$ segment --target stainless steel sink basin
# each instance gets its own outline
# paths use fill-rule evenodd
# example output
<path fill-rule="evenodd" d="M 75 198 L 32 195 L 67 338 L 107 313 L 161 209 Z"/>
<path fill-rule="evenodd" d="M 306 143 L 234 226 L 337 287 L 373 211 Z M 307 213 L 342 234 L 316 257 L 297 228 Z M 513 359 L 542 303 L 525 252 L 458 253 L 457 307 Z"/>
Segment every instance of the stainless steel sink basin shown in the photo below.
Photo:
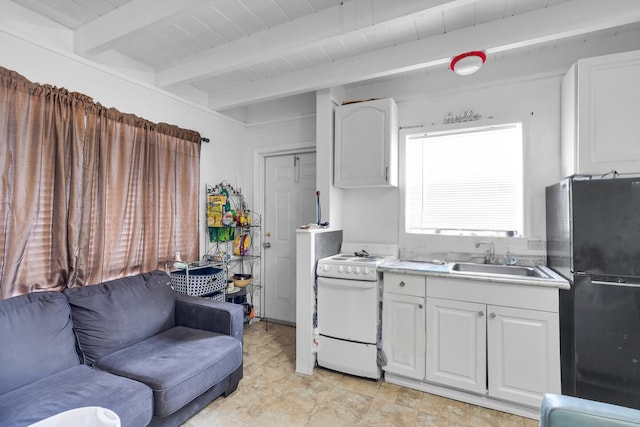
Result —
<path fill-rule="evenodd" d="M 532 278 L 550 278 L 546 273 L 535 267 L 521 266 L 498 265 L 488 264 L 462 263 L 458 262 L 453 264 L 451 271 L 456 272 L 470 274 L 479 274 L 491 276 L 497 275 L 504 276 L 514 276 Z"/>

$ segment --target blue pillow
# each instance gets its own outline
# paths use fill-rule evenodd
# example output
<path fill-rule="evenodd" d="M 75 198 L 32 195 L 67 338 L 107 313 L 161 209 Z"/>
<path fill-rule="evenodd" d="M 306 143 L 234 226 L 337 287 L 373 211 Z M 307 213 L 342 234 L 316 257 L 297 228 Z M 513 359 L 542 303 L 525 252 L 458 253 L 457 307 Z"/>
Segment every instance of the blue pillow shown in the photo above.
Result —
<path fill-rule="evenodd" d="M 80 364 L 70 316 L 70 308 L 66 298 L 61 292 L 36 292 L 0 301 L 0 395 L 69 368 Z"/>
<path fill-rule="evenodd" d="M 170 285 L 170 279 L 166 272 L 158 271 L 112 280 L 102 284 L 66 289 L 63 293 L 68 297 L 71 308 L 73 322 L 81 350 L 85 358 L 85 363 L 92 365 L 103 357 L 148 338 L 175 326 L 175 294 Z"/>

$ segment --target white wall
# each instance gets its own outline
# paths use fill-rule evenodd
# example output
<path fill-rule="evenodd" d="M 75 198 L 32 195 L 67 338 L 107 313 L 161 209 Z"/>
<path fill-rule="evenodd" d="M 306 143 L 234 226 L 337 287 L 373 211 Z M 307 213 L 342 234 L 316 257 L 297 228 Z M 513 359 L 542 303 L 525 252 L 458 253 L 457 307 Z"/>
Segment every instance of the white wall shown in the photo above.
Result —
<path fill-rule="evenodd" d="M 264 156 L 283 154 L 288 154 L 302 147 L 308 148 L 315 146 L 315 114 L 302 119 L 288 120 L 248 127 L 242 140 L 236 143 L 237 148 L 242 152 L 243 163 L 240 168 L 242 172 L 243 192 L 247 196 L 247 201 L 255 211 L 263 213 L 265 201 L 261 198 L 264 187 L 264 173 L 263 166 Z"/>
<path fill-rule="evenodd" d="M 123 112 L 132 113 L 154 122 L 164 122 L 197 131 L 212 141 L 208 144 L 202 144 L 201 159 L 201 183 L 214 183 L 237 176 L 238 171 L 244 164 L 243 151 L 238 149 L 238 142 L 243 140 L 246 129 L 239 124 L 199 106 L 179 99 L 170 93 L 159 90 L 143 82 L 133 80 L 106 70 L 101 66 L 74 55 L 66 53 L 61 47 L 71 40 L 69 31 L 26 12 L 10 2 L 0 1 L 3 12 L 0 16 L 0 65 L 23 75 L 31 81 L 57 86 L 88 95 L 105 106 L 114 107 Z M 201 238 L 200 248 L 204 251 L 205 221 L 204 191 L 201 191 Z"/>
<path fill-rule="evenodd" d="M 414 132 L 439 131 L 449 129 L 515 122 L 523 122 L 525 143 L 525 203 L 526 225 L 525 236 L 537 239 L 545 239 L 544 187 L 559 180 L 559 132 L 560 124 L 559 103 L 560 77 L 552 77 L 505 85 L 497 83 L 479 88 L 460 89 L 397 98 L 400 128 L 420 126 Z M 436 253 L 474 251 L 473 244 L 478 238 L 456 238 L 441 236 L 398 235 L 403 209 L 400 189 L 365 189 L 346 191 L 343 204 L 344 239 L 351 241 L 362 241 L 399 242 L 404 250 L 430 256 Z M 443 120 L 448 113 L 458 114 L 470 108 L 482 115 L 481 120 L 457 125 L 444 125 Z M 499 245 L 499 251 L 526 252 L 526 244 L 515 239 L 503 239 Z"/>
<path fill-rule="evenodd" d="M 478 121 L 457 126 L 466 127 L 519 122 L 523 123 L 524 149 L 524 203 L 525 227 L 522 231 L 524 238 L 505 238 L 483 239 L 470 237 L 416 236 L 400 232 L 400 242 L 405 251 L 428 257 L 443 258 L 443 253 L 478 252 L 472 244 L 480 240 L 492 240 L 496 245 L 496 252 L 501 255 L 508 251 L 520 255 L 544 255 L 544 251 L 533 251 L 528 249 L 527 240 L 545 240 L 545 187 L 560 179 L 560 77 L 552 77 L 543 79 L 466 91 L 458 94 L 444 94 L 400 103 L 402 127 L 422 122 L 425 130 L 441 130 L 456 127 L 452 125 L 443 125 L 442 121 L 449 112 L 456 114 L 470 108 L 483 117 Z"/>
<path fill-rule="evenodd" d="M 636 49 L 640 31 L 634 30 L 608 38 L 567 42 L 553 49 L 533 50 L 522 54 L 503 57 L 494 55 L 477 74 L 465 77 L 457 76 L 445 67 L 418 71 L 379 81 L 357 83 L 344 88 L 344 97 L 349 100 L 391 97 L 398 103 L 398 119 L 400 127 L 423 126 L 422 131 L 444 130 L 454 126 L 441 124 L 447 113 L 457 114 L 469 109 L 481 114 L 483 119 L 460 126 L 472 126 L 519 121 L 523 122 L 525 143 L 525 238 L 503 238 L 491 239 L 496 245 L 496 255 L 502 255 L 507 251 L 539 261 L 544 261 L 546 250 L 533 249 L 546 237 L 544 188 L 560 179 L 560 79 L 576 59 Z M 476 249 L 473 244 L 480 239 L 468 237 L 423 236 L 407 235 L 401 231 L 402 195 L 399 189 L 361 189 L 357 190 L 341 190 L 342 201 L 333 207 L 338 209 L 344 231 L 344 241 L 365 242 L 399 243 L 402 255 L 411 258 L 453 258 L 482 254 L 485 248 Z M 319 127 L 327 124 L 318 122 Z"/>
<path fill-rule="evenodd" d="M 200 173 L 201 177 L 201 191 L 200 248 L 203 255 L 206 249 L 205 204 L 204 184 L 214 185 L 224 180 L 241 189 L 252 209 L 259 211 L 263 209 L 252 206 L 255 202 L 254 186 L 262 184 L 262 178 L 254 164 L 255 151 L 267 152 L 295 146 L 313 146 L 315 142 L 315 114 L 310 108 L 315 109 L 315 96 L 300 96 L 280 102 L 281 112 L 275 105 L 275 111 L 263 105 L 250 110 L 247 116 L 253 122 L 263 123 L 246 126 L 194 103 L 179 98 L 172 94 L 153 87 L 150 83 L 151 77 L 143 67 L 133 73 L 140 78 L 135 80 L 78 56 L 69 53 L 73 41 L 71 31 L 6 0 L 0 0 L 0 7 L 3 12 L 0 16 L 0 65 L 15 71 L 36 82 L 62 87 L 88 95 L 105 106 L 114 107 L 123 112 L 132 113 L 154 122 L 165 122 L 198 131 L 212 142 L 202 144 Z M 292 120 L 286 116 L 294 114 L 300 116 Z"/>
<path fill-rule="evenodd" d="M 329 222 L 329 226 L 334 229 L 343 229 L 342 217 L 342 209 L 343 191 L 333 185 L 334 134 L 334 123 L 335 107 L 341 104 L 345 97 L 344 91 L 342 87 L 319 90 L 316 94 L 316 139 L 317 155 L 316 159 L 317 165 L 317 187 L 320 192 L 320 201 L 322 208 L 322 222 Z"/>
<path fill-rule="evenodd" d="M 544 237 L 544 187 L 560 178 L 559 165 L 560 77 L 577 58 L 636 49 L 639 31 L 629 31 L 609 39 L 585 40 L 538 52 L 534 51 L 511 57 L 489 57 L 489 63 L 476 75 L 462 78 L 445 69 L 433 69 L 411 73 L 381 81 L 369 82 L 319 91 L 316 95 L 316 117 L 309 111 L 310 99 L 305 96 L 282 102 L 277 112 L 264 105 L 237 114 L 263 124 L 246 126 L 151 86 L 151 73 L 143 67 L 127 73 L 138 77 L 138 82 L 70 53 L 73 39 L 70 31 L 7 0 L 0 0 L 0 65 L 19 72 L 31 80 L 63 87 L 89 95 L 102 104 L 158 122 L 166 122 L 197 131 L 212 141 L 202 146 L 201 183 L 213 184 L 225 180 L 242 188 L 250 204 L 254 204 L 263 179 L 256 164 L 256 153 L 274 152 L 287 147 L 317 145 L 318 188 L 322 192 L 323 219 L 329 219 L 333 228 L 343 228 L 345 240 L 359 242 L 401 243 L 407 252 L 427 256 L 440 253 L 473 251 L 472 242 L 464 238 L 420 238 L 398 237 L 401 195 L 397 189 L 340 190 L 333 187 L 333 108 L 343 99 L 362 99 L 391 96 L 398 102 L 400 126 L 427 124 L 427 128 L 437 129 L 446 113 L 456 113 L 471 108 L 483 115 L 484 123 L 524 120 L 527 156 L 526 236 L 536 239 Z M 535 255 L 545 252 L 527 250 L 526 239 L 497 240 L 498 251 L 510 250 Z M 201 251 L 205 248 L 205 226 L 201 225 Z M 201 193 L 202 213 L 201 223 L 204 224 L 204 194 Z M 118 62 L 116 69 L 137 66 Z"/>
<path fill-rule="evenodd" d="M 337 88 L 317 92 L 317 117 L 313 120 L 309 118 L 253 127 L 249 129 L 243 142 L 244 158 L 248 159 L 251 151 L 260 148 L 291 144 L 301 141 L 312 141 L 315 134 L 318 157 L 318 189 L 322 190 L 323 217 L 331 218 L 331 228 L 343 228 L 345 241 L 360 242 L 400 243 L 406 253 L 427 258 L 445 252 L 463 253 L 475 250 L 473 243 L 478 239 L 434 236 L 413 238 L 399 235 L 401 208 L 401 195 L 399 189 L 338 189 L 332 186 L 333 174 L 333 108 L 342 99 L 361 99 L 386 96 L 394 97 L 398 103 L 400 127 L 424 125 L 423 130 L 443 130 L 442 120 L 448 112 L 458 113 L 470 108 L 484 116 L 472 126 L 519 121 L 524 122 L 527 164 L 526 169 L 526 237 L 536 240 L 545 238 L 544 207 L 544 187 L 559 180 L 560 71 L 551 76 L 537 76 L 521 77 L 505 84 L 503 81 L 483 82 L 441 91 L 432 90 L 427 92 L 404 90 L 406 81 L 402 79 L 391 80 L 366 87 L 355 86 L 350 89 Z M 534 256 L 544 256 L 544 251 L 527 249 L 527 239 L 496 239 L 497 250 L 502 253 L 509 249 L 513 253 Z"/>

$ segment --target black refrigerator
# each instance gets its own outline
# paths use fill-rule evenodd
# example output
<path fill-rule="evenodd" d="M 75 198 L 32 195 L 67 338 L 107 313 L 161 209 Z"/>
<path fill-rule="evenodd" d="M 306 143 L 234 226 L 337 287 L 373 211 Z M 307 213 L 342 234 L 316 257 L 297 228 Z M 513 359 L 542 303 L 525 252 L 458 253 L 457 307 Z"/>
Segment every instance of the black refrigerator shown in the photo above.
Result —
<path fill-rule="evenodd" d="M 640 409 L 640 178 L 594 179 L 582 176 L 567 177 L 558 184 L 546 188 L 547 265 L 570 281 L 571 290 L 560 290 L 560 324 L 562 393 L 594 400 Z"/>

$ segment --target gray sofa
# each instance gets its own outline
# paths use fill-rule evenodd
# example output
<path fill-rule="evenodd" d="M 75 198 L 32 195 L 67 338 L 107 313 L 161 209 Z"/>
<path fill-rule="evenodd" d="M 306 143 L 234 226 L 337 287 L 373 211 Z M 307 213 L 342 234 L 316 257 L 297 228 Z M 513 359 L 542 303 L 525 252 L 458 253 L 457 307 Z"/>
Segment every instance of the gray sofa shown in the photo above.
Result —
<path fill-rule="evenodd" d="M 123 427 L 139 427 L 149 425 L 178 425 L 222 394 L 226 396 L 235 391 L 243 374 L 242 353 L 243 323 L 243 308 L 237 305 L 178 294 L 169 287 L 169 276 L 160 270 L 89 286 L 67 289 L 62 292 L 37 292 L 0 301 L 0 426 L 24 426 L 73 408 L 89 406 L 102 406 L 118 413 Z"/>

